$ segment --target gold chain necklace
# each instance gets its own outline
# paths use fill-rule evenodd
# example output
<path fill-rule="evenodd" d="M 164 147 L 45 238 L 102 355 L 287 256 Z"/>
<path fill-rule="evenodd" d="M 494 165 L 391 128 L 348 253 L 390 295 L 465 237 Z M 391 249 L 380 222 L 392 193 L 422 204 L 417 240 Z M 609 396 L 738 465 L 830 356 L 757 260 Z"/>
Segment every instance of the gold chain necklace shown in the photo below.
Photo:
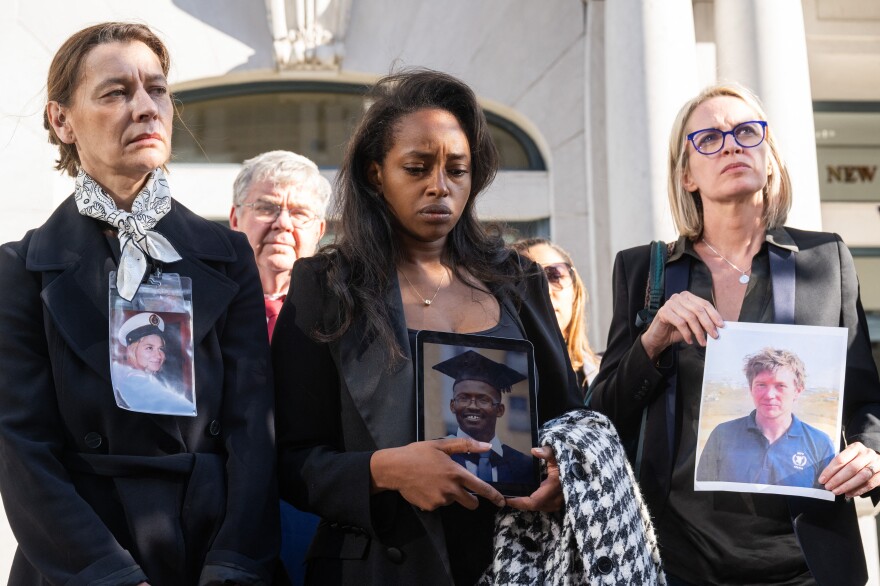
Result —
<path fill-rule="evenodd" d="M 441 276 L 440 284 L 438 285 L 436 290 L 433 296 L 429 299 L 425 297 L 417 290 L 404 271 L 400 269 L 398 269 L 405 279 L 418 298 L 422 301 L 425 307 L 429 307 L 433 302 L 436 298 L 442 285 L 444 280 L 445 274 Z"/>
<path fill-rule="evenodd" d="M 703 237 L 703 241 L 709 249 L 730 266 L 740 273 L 739 282 L 742 284 L 748 284 L 750 280 L 750 276 L 745 273 L 751 271 L 751 265 L 745 270 L 740 269 L 739 267 L 730 261 L 719 252 Z"/>

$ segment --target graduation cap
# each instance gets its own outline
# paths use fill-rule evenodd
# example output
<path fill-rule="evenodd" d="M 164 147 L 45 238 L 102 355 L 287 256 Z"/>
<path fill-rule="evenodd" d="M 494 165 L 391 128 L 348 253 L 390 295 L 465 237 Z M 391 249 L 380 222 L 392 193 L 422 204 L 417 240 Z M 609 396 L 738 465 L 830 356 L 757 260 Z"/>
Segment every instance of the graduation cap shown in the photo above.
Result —
<path fill-rule="evenodd" d="M 471 349 L 463 353 L 435 365 L 432 368 L 454 379 L 456 384 L 464 380 L 472 380 L 484 382 L 495 388 L 501 393 L 510 392 L 512 386 L 528 377 L 504 364 L 489 359 Z"/>

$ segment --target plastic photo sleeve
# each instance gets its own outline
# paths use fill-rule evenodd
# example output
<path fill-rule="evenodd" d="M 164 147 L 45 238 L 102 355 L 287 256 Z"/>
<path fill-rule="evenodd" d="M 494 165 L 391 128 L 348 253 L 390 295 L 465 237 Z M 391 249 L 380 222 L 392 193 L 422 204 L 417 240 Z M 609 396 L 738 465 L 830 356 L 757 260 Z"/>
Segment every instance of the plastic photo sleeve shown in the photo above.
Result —
<path fill-rule="evenodd" d="M 194 377 L 191 279 L 170 273 L 151 276 L 149 282 L 142 284 L 134 298 L 129 303 L 118 295 L 115 272 L 110 273 L 109 343 L 112 386 L 116 403 L 122 409 L 137 412 L 164 415 L 197 416 Z"/>

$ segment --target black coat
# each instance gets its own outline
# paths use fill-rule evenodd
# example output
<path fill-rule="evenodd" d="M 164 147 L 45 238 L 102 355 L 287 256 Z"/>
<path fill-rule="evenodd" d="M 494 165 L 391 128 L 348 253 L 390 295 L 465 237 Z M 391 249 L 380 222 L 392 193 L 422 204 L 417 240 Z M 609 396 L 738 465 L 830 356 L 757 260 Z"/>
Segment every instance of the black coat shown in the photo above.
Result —
<path fill-rule="evenodd" d="M 42 227 L 28 233 L 22 241 L 3 245 L 0 254 L 0 484 L 9 522 L 19 543 L 10 578 L 10 584 L 135 584 L 147 579 L 153 586 L 219 583 L 212 580 L 228 578 L 246 585 L 270 581 L 278 546 L 278 511 L 275 485 L 272 416 L 273 400 L 263 302 L 253 256 L 245 237 L 196 216 L 177 202 L 156 227 L 184 258 L 164 268 L 193 279 L 193 334 L 198 417 L 159 416 L 126 411 L 117 407 L 111 386 L 108 335 L 108 274 L 115 269 L 119 242 L 105 233 L 108 225 L 79 214 L 72 196 L 59 207 Z"/>
<path fill-rule="evenodd" d="M 310 335 L 317 327 L 326 330 L 338 319 L 339 302 L 328 290 L 324 275 L 329 261 L 326 255 L 299 260 L 294 267 L 291 288 L 273 334 L 273 359 L 275 370 L 280 483 L 283 497 L 301 509 L 313 512 L 324 518 L 309 551 L 309 579 L 316 584 L 448 584 L 452 581 L 439 512 L 419 511 L 394 491 L 370 495 L 370 457 L 378 449 L 402 446 L 415 441 L 415 377 L 399 287 L 394 285 L 378 303 L 387 303 L 398 343 L 407 357 L 389 371 L 385 348 L 364 338 L 364 323 L 359 319 L 337 342 L 317 343 Z M 524 336 L 534 344 L 538 380 L 538 412 L 541 423 L 581 404 L 578 387 L 550 301 L 546 279 L 537 270 L 519 286 L 523 301 L 518 311 L 510 305 L 511 315 L 518 315 Z"/>
<path fill-rule="evenodd" d="M 591 388 L 591 407 L 609 416 L 625 442 L 637 438 L 643 408 L 650 407 L 645 434 L 640 482 L 652 513 L 658 514 L 666 503 L 671 467 L 670 455 L 665 453 L 666 432 L 662 406 L 665 386 L 663 374 L 648 358 L 639 340 L 642 330 L 635 325 L 637 312 L 645 307 L 645 294 L 650 256 L 648 245 L 619 252 L 614 265 L 614 314 L 600 371 Z M 858 281 L 850 252 L 836 234 L 787 229 L 768 232 L 768 239 L 795 251 L 795 325 L 846 326 L 849 331 L 843 410 L 843 422 L 848 442 L 858 441 L 875 450 L 880 449 L 880 383 L 871 351 L 865 316 L 859 298 Z M 867 577 L 854 508 L 841 497 L 834 502 L 800 497 L 786 497 L 791 511 L 794 529 L 810 570 L 820 584 L 864 584 Z"/>

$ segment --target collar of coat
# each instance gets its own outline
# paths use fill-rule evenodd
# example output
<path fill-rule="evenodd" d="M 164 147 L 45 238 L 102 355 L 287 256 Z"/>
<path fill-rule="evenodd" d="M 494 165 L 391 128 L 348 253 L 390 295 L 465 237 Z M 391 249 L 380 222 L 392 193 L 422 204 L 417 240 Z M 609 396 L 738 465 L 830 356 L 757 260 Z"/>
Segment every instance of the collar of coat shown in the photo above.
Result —
<path fill-rule="evenodd" d="M 63 202 L 44 225 L 31 232 L 25 265 L 29 271 L 43 273 L 41 296 L 47 310 L 65 341 L 91 367 L 109 381 L 109 305 L 108 301 L 109 273 L 116 268 L 115 260 L 108 250 L 105 223 L 80 215 L 72 195 Z M 165 265 L 165 271 L 191 277 L 193 285 L 193 324 L 194 344 L 199 343 L 230 304 L 238 291 L 238 284 L 205 262 L 229 263 L 236 260 L 238 256 L 228 232 L 219 225 L 199 217 L 174 200 L 171 211 L 157 223 L 155 229 L 167 238 L 183 258 L 179 261 Z"/>

